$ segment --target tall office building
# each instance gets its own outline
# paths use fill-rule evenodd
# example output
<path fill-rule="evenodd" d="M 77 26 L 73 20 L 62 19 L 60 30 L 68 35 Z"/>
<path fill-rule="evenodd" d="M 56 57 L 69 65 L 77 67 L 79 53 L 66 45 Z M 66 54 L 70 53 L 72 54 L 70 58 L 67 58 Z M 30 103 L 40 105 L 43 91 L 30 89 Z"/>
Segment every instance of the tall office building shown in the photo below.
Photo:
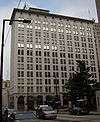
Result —
<path fill-rule="evenodd" d="M 32 103 L 36 104 L 36 102 L 41 104 L 45 102 L 46 100 L 50 98 L 50 96 L 58 95 L 60 100 L 61 100 L 61 105 L 63 105 L 64 100 L 63 102 L 64 85 L 67 80 L 71 77 L 73 76 L 74 71 L 77 71 L 77 60 L 83 60 L 85 61 L 87 66 L 91 66 L 92 79 L 97 80 L 99 80 L 97 57 L 95 45 L 94 30 L 94 22 L 90 20 L 88 20 L 77 18 L 65 16 L 54 14 L 52 14 L 47 10 L 32 8 L 27 9 L 29 10 L 21 9 L 16 9 L 16 7 L 13 11 L 11 19 L 31 19 L 31 23 L 29 24 L 24 23 L 20 22 L 12 22 L 10 23 L 12 27 L 11 40 L 11 82 L 12 80 L 10 91 L 10 104 L 14 106 L 15 110 L 20 108 L 25 109 L 26 107 L 30 107 L 31 106 L 26 106 L 27 101 L 28 100 L 26 99 L 35 101 Z"/>
<path fill-rule="evenodd" d="M 98 22 L 100 22 L 100 0 L 95 0 L 96 4 L 97 14 L 98 18 Z"/>

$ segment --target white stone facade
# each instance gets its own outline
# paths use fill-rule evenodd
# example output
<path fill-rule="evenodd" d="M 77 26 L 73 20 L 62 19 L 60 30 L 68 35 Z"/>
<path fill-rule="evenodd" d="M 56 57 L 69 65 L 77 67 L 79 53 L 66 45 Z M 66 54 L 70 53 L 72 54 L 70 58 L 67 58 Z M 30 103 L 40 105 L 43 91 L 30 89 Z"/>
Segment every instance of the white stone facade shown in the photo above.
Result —
<path fill-rule="evenodd" d="M 74 71 L 77 71 L 77 65 L 76 61 L 79 60 L 83 60 L 86 62 L 87 66 L 91 66 L 91 73 L 93 74 L 92 79 L 96 80 L 97 82 L 99 79 L 98 70 L 97 57 L 95 45 L 94 31 L 93 28 L 94 24 L 93 21 L 86 20 L 77 18 L 63 16 L 59 15 L 51 14 L 47 11 L 43 11 L 39 9 L 28 10 L 18 9 L 14 9 L 12 16 L 12 19 L 30 19 L 32 23 L 28 24 L 20 22 L 15 22 L 11 23 L 12 28 L 11 39 L 11 73 L 10 73 L 12 84 L 11 82 L 11 87 L 10 92 L 12 101 L 17 104 L 17 98 L 21 95 L 24 96 L 24 101 L 28 95 L 34 96 L 41 95 L 43 96 L 43 103 L 45 100 L 46 95 L 56 95 L 56 91 L 57 89 L 57 94 L 59 94 L 62 102 L 61 104 L 63 105 L 63 99 L 64 85 L 66 81 L 67 81 L 69 77 L 73 76 Z M 17 110 L 17 105 L 16 106 L 15 104 L 16 108 Z"/>

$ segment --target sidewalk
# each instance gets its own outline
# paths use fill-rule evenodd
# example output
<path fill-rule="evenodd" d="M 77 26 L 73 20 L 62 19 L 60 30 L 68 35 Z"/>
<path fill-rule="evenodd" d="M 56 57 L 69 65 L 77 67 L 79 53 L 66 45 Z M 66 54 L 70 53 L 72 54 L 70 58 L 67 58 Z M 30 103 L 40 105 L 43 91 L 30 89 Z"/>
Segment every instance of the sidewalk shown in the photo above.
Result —
<path fill-rule="evenodd" d="M 94 114 L 92 115 L 87 115 L 79 116 L 75 115 L 63 114 L 58 114 L 57 119 L 62 120 L 68 120 L 74 122 L 94 122 L 98 121 L 99 122 L 100 120 L 100 115 L 96 115 L 98 114 L 96 112 L 94 116 Z"/>

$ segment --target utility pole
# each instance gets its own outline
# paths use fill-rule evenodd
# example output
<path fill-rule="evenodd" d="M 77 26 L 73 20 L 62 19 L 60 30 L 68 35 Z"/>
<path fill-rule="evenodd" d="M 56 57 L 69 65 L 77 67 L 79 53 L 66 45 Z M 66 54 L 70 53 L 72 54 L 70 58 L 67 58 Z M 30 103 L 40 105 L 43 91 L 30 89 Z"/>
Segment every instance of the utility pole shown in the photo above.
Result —
<path fill-rule="evenodd" d="M 57 114 L 58 112 L 58 83 L 56 75 L 55 77 L 55 82 L 56 88 L 55 86 L 56 90 L 56 95 L 55 102 L 57 110 Z"/>

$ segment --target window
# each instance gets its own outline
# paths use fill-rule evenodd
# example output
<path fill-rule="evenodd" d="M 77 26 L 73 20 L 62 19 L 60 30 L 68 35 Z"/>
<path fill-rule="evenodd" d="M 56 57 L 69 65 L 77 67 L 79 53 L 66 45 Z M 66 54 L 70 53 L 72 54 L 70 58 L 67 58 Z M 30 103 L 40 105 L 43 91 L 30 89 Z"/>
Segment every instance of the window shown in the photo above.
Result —
<path fill-rule="evenodd" d="M 66 58 L 65 53 L 60 53 L 60 57 L 63 58 L 65 58 L 65 56 Z"/>
<path fill-rule="evenodd" d="M 94 55 L 90 55 L 90 58 L 91 60 L 94 59 Z"/>
<path fill-rule="evenodd" d="M 33 85 L 33 78 L 32 80 L 29 76 L 27 79 L 27 85 Z"/>
<path fill-rule="evenodd" d="M 27 71 L 27 77 L 33 77 L 33 71 Z"/>
<path fill-rule="evenodd" d="M 44 45 L 44 50 L 49 50 L 49 46 L 48 45 Z"/>
<path fill-rule="evenodd" d="M 89 48 L 93 48 L 93 44 L 90 44 L 89 42 Z"/>
<path fill-rule="evenodd" d="M 74 66 L 69 66 L 69 71 L 74 71 Z"/>
<path fill-rule="evenodd" d="M 38 85 L 42 85 L 42 79 L 36 79 L 36 84 Z"/>
<path fill-rule="evenodd" d="M 45 77 L 50 77 L 50 72 L 45 72 Z"/>
<path fill-rule="evenodd" d="M 66 71 L 67 70 L 66 66 L 61 66 L 61 71 Z"/>
<path fill-rule="evenodd" d="M 86 48 L 82 48 L 82 53 L 87 53 L 87 49 Z"/>
<path fill-rule="evenodd" d="M 50 70 L 50 65 L 44 65 L 44 70 Z"/>
<path fill-rule="evenodd" d="M 41 45 L 35 45 L 36 50 L 37 49 L 41 49 Z"/>
<path fill-rule="evenodd" d="M 71 30 L 66 29 L 66 33 L 69 34 L 71 34 Z"/>
<path fill-rule="evenodd" d="M 37 63 L 36 68 L 36 70 L 42 70 L 42 65 L 38 65 Z"/>
<path fill-rule="evenodd" d="M 33 64 L 27 64 L 27 70 L 33 70 Z"/>
<path fill-rule="evenodd" d="M 64 39 L 64 34 L 59 34 L 59 39 Z"/>
<path fill-rule="evenodd" d="M 78 26 L 77 25 L 73 25 L 73 29 L 78 29 Z"/>
<path fill-rule="evenodd" d="M 94 50 L 93 49 L 89 49 L 89 53 L 92 54 L 94 54 Z"/>
<path fill-rule="evenodd" d="M 69 66 L 70 65 L 74 65 L 74 60 L 70 59 L 68 61 Z"/>
<path fill-rule="evenodd" d="M 57 50 L 57 46 L 52 46 L 52 50 L 56 50 L 55 51 Z"/>
<path fill-rule="evenodd" d="M 42 59 L 40 58 L 36 58 L 36 63 L 42 63 Z"/>
<path fill-rule="evenodd" d="M 18 55 L 24 55 L 24 50 L 18 49 Z"/>
<path fill-rule="evenodd" d="M 78 31 L 75 31 L 74 29 L 73 33 L 74 35 L 78 35 Z"/>
<path fill-rule="evenodd" d="M 18 56 L 18 62 L 24 62 L 24 57 L 22 57 Z"/>
<path fill-rule="evenodd" d="M 63 40 L 59 40 L 59 44 L 61 45 L 65 45 L 65 41 Z"/>
<path fill-rule="evenodd" d="M 75 48 L 75 52 L 78 53 L 80 53 L 80 48 Z"/>
<path fill-rule="evenodd" d="M 44 55 L 44 56 L 49 57 L 50 57 L 50 52 L 46 52 L 45 50 Z"/>
<path fill-rule="evenodd" d="M 71 28 L 71 25 L 70 24 L 66 24 L 66 28 Z"/>
<path fill-rule="evenodd" d="M 33 56 L 33 50 L 27 50 L 27 55 Z"/>
<path fill-rule="evenodd" d="M 52 60 L 53 64 L 58 64 L 58 59 L 54 58 Z"/>
<path fill-rule="evenodd" d="M 33 57 L 27 57 L 27 63 L 33 63 Z"/>
<path fill-rule="evenodd" d="M 42 72 L 36 72 L 36 77 L 42 77 Z"/>
<path fill-rule="evenodd" d="M 50 58 L 44 58 L 44 63 L 45 63 L 49 64 L 50 62 Z"/>
<path fill-rule="evenodd" d="M 79 37 L 78 36 L 74 36 L 74 40 L 77 41 L 79 41 Z"/>
<path fill-rule="evenodd" d="M 75 42 L 75 47 L 79 47 L 80 46 L 79 42 Z"/>
<path fill-rule="evenodd" d="M 41 51 L 37 51 L 35 52 L 36 56 L 41 56 Z"/>
<path fill-rule="evenodd" d="M 20 43 L 18 43 L 18 47 L 21 48 L 19 47 L 23 48 L 24 46 L 24 44 Z"/>
<path fill-rule="evenodd" d="M 24 77 L 24 71 L 18 71 L 17 74 L 18 77 Z"/>
<path fill-rule="evenodd" d="M 73 47 L 68 47 L 68 52 L 73 52 Z"/>
<path fill-rule="evenodd" d="M 36 92 L 42 92 L 42 86 L 37 86 L 36 88 Z"/>
<path fill-rule="evenodd" d="M 59 77 L 59 72 L 53 72 L 53 77 Z"/>
<path fill-rule="evenodd" d="M 86 38 L 85 37 L 81 37 L 81 41 L 84 42 L 86 42 Z"/>
<path fill-rule="evenodd" d="M 61 72 L 61 77 L 64 78 L 64 77 L 67 78 L 67 72 Z"/>
<path fill-rule="evenodd" d="M 45 79 L 45 84 L 46 84 L 50 85 L 51 83 L 51 79 Z"/>
<path fill-rule="evenodd" d="M 32 48 L 33 47 L 32 44 L 27 44 L 27 48 Z"/>
<path fill-rule="evenodd" d="M 58 65 L 53 65 L 53 70 L 58 70 Z"/>
<path fill-rule="evenodd" d="M 72 40 L 72 36 L 70 35 L 66 35 L 67 40 Z"/>
<path fill-rule="evenodd" d="M 65 46 L 60 46 L 59 49 L 60 47 L 60 51 L 65 51 Z"/>
<path fill-rule="evenodd" d="M 70 46 L 72 46 L 72 41 L 67 41 L 67 45 Z"/>
<path fill-rule="evenodd" d="M 58 56 L 57 52 L 52 52 L 52 57 L 58 57 Z"/>
<path fill-rule="evenodd" d="M 87 47 L 86 44 L 87 43 L 82 43 L 82 47 Z"/>
<path fill-rule="evenodd" d="M 76 56 L 76 59 L 81 59 L 81 55 L 79 54 L 74 55 Z"/>
<path fill-rule="evenodd" d="M 86 54 L 83 54 L 83 59 L 87 59 L 88 58 Z"/>
<path fill-rule="evenodd" d="M 46 92 L 50 93 L 51 91 L 51 87 L 50 86 L 46 86 L 45 88 L 45 92 Z"/>
<path fill-rule="evenodd" d="M 66 64 L 66 59 L 60 59 L 60 63 L 62 64 Z"/>
<path fill-rule="evenodd" d="M 73 58 L 73 54 L 72 53 L 68 53 L 68 58 Z"/>
<path fill-rule="evenodd" d="M 62 84 L 64 84 L 64 79 L 62 79 Z"/>

